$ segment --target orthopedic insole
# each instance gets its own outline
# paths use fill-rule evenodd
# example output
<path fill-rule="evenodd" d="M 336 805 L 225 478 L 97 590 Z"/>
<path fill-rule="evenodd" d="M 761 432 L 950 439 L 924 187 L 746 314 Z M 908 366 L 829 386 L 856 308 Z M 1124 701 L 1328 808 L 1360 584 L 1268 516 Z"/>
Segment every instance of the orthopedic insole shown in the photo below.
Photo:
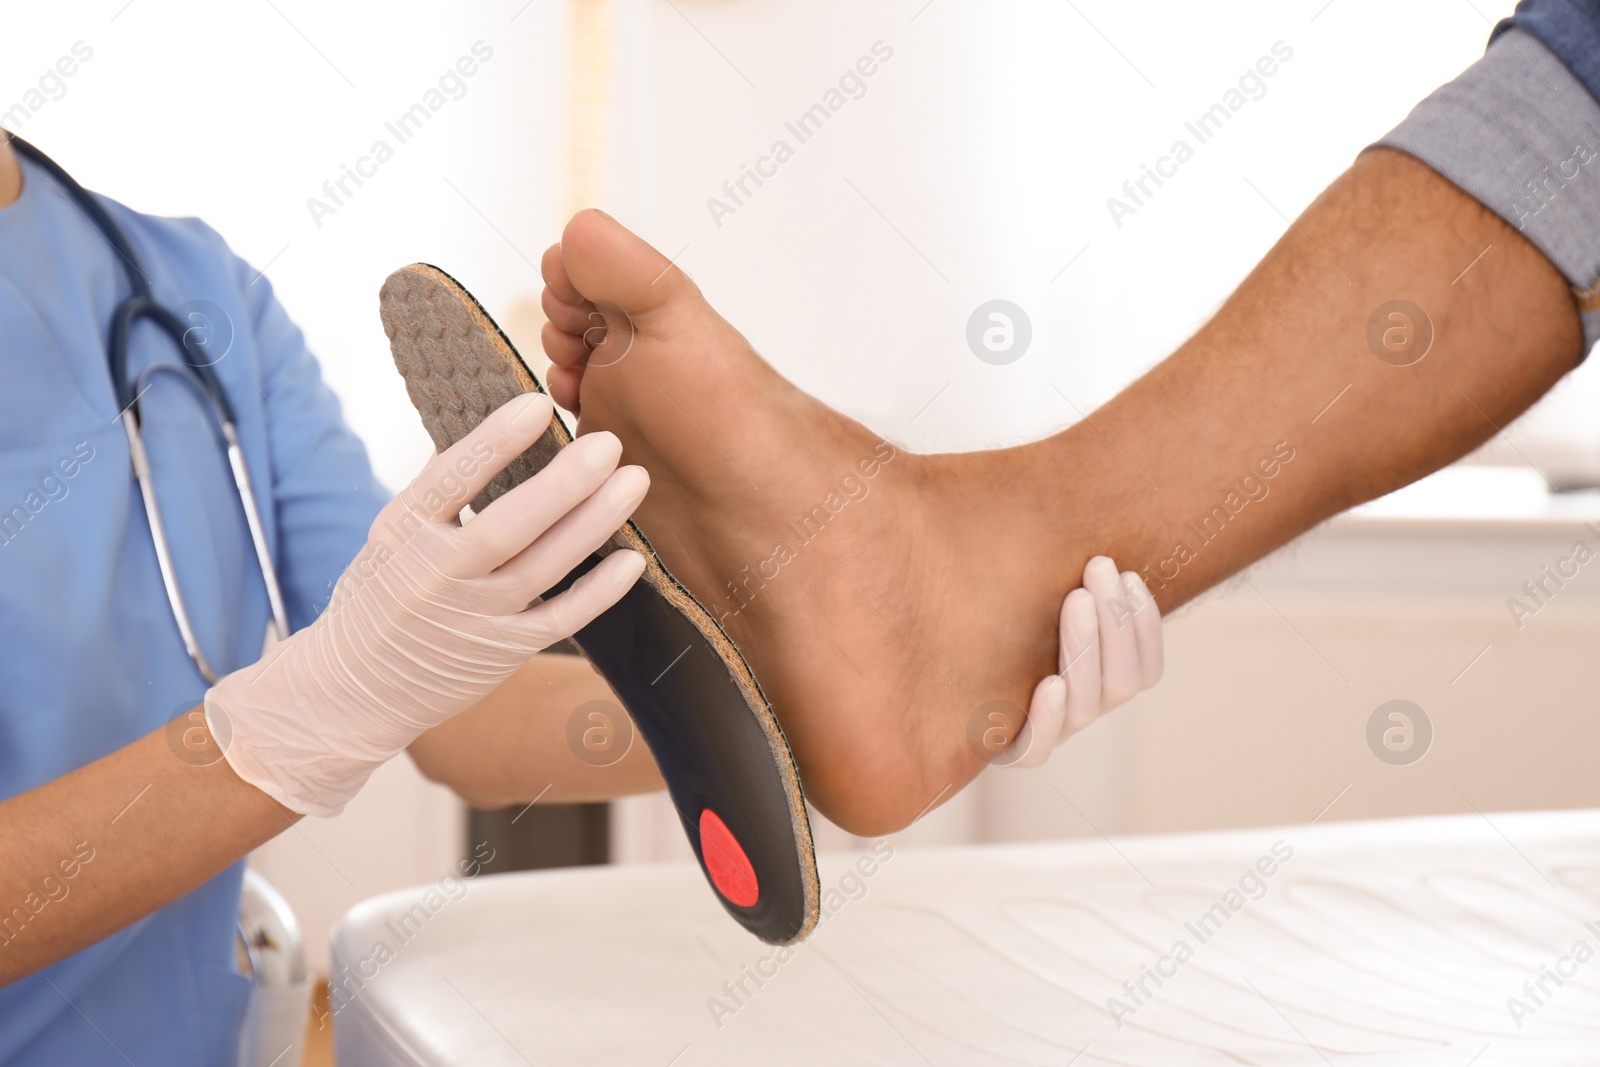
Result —
<path fill-rule="evenodd" d="M 743 656 L 701 604 L 667 570 L 639 528 L 630 520 L 615 537 L 548 592 L 556 595 L 616 548 L 634 548 L 648 561 L 645 574 L 619 602 L 572 638 L 617 694 L 655 758 L 693 850 L 724 908 L 748 930 L 769 943 L 789 943 L 807 936 L 819 920 L 819 892 L 812 839 L 796 765 L 778 722 Z M 393 272 L 380 290 L 380 312 L 395 361 L 424 424 L 440 452 L 460 439 L 502 404 L 527 391 L 544 391 L 509 341 L 475 299 L 448 274 L 424 263 Z M 476 511 L 541 470 L 572 437 L 557 416 L 545 434 L 499 474 L 472 505 Z"/>

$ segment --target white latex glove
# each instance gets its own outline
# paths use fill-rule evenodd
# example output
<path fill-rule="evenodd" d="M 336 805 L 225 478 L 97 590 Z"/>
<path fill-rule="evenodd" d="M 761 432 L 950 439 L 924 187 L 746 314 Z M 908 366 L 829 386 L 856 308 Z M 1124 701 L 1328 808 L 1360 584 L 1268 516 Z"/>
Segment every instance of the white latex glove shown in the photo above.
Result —
<path fill-rule="evenodd" d="M 1112 559 L 1097 555 L 1086 564 L 1082 587 L 1069 593 L 1061 607 L 1059 673 L 1043 679 L 1035 689 L 1024 726 L 994 762 L 1005 767 L 1035 767 L 1045 763 L 1056 746 L 1106 713 L 1159 682 L 1164 666 L 1163 634 L 1159 610 L 1144 581 L 1132 570 L 1119 575 Z"/>
<path fill-rule="evenodd" d="M 538 651 L 582 628 L 621 597 L 645 569 L 643 557 L 631 550 L 615 551 L 565 592 L 542 603 L 537 598 L 610 537 L 631 514 L 649 487 L 642 467 L 617 467 L 622 445 L 609 433 L 589 433 L 561 451 L 541 473 L 502 496 L 463 525 L 457 517 L 498 471 L 544 434 L 553 411 L 547 397 L 533 393 L 504 404 L 470 434 L 431 461 L 418 477 L 383 509 L 371 528 L 368 543 L 337 583 L 329 605 L 315 623 L 273 647 L 255 664 L 226 676 L 205 695 L 205 711 L 210 730 L 238 775 L 295 812 L 336 816 L 374 770 L 420 735 L 485 697 Z"/>

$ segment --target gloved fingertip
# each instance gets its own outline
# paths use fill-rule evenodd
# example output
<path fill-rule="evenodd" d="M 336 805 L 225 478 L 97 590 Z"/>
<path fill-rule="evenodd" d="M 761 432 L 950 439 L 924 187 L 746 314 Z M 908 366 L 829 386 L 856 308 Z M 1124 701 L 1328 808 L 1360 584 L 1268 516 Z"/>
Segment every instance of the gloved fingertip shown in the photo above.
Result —
<path fill-rule="evenodd" d="M 519 430 L 529 430 L 547 425 L 553 414 L 553 403 L 547 395 L 536 392 L 527 392 L 507 403 L 507 407 L 517 405 L 511 420 L 512 428 Z"/>
<path fill-rule="evenodd" d="M 584 464 L 594 470 L 609 470 L 615 468 L 622 454 L 622 445 L 619 438 L 611 431 L 596 431 L 577 438 L 568 448 L 577 449 Z"/>
<path fill-rule="evenodd" d="M 1109 556 L 1098 555 L 1091 558 L 1085 565 L 1084 576 L 1086 585 L 1092 580 L 1099 583 L 1114 582 L 1117 575 L 1117 571 L 1115 563 Z"/>
<path fill-rule="evenodd" d="M 1080 647 L 1094 639 L 1098 632 L 1098 615 L 1094 596 L 1085 589 L 1080 588 L 1070 593 L 1066 599 L 1064 613 L 1066 626 L 1071 636 Z"/>
<path fill-rule="evenodd" d="M 1049 676 L 1042 680 L 1036 690 L 1035 697 L 1037 701 L 1041 701 L 1049 707 L 1064 712 L 1066 705 L 1068 687 L 1066 679 L 1058 674 Z"/>
<path fill-rule="evenodd" d="M 630 587 L 646 570 L 646 561 L 643 555 L 632 548 L 619 550 L 611 554 L 611 558 L 624 557 L 624 562 L 612 564 L 618 572 L 618 579 Z"/>
<path fill-rule="evenodd" d="M 622 486 L 626 491 L 627 495 L 634 500 L 635 505 L 645 497 L 648 492 L 651 483 L 648 471 L 643 467 L 636 464 L 618 467 L 612 478 L 622 479 Z"/>
<path fill-rule="evenodd" d="M 1143 578 L 1136 572 L 1130 570 L 1122 572 L 1121 577 L 1125 590 L 1134 601 L 1134 611 L 1141 610 L 1147 604 L 1154 605 L 1154 598 Z"/>

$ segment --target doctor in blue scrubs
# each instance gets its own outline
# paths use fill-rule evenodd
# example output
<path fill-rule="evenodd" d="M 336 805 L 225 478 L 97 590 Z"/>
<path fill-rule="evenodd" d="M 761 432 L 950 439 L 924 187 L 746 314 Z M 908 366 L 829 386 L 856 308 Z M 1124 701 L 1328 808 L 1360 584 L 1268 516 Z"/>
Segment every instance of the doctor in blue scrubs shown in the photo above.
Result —
<path fill-rule="evenodd" d="M 409 746 L 422 769 L 483 806 L 528 799 L 552 781 L 548 799 L 591 799 L 650 787 L 655 773 L 643 751 L 605 771 L 561 757 L 566 713 L 608 691 L 577 657 L 530 657 L 615 602 L 643 569 L 637 554 L 619 553 L 568 592 L 541 604 L 537 596 L 615 531 L 646 491 L 641 469 L 617 466 L 621 448 L 610 434 L 588 434 L 541 474 L 463 525 L 456 512 L 502 465 L 536 439 L 551 415 L 547 400 L 524 397 L 501 409 L 391 501 L 270 284 L 199 220 L 147 217 L 100 196 L 93 200 L 124 234 L 153 299 L 174 312 L 227 398 L 291 636 L 262 651 L 274 611 L 213 408 L 191 374 L 144 371 L 184 361 L 180 347 L 149 318 L 128 331 L 126 368 L 174 577 L 198 655 L 187 650 L 164 582 L 108 357 L 114 309 L 131 293 L 129 261 L 57 174 L 0 141 L 0 651 L 0 1063 L 46 1067 L 123 1063 L 177 1067 L 235 1063 L 250 986 L 233 959 L 244 855 L 306 814 L 335 814 L 377 765 Z"/>

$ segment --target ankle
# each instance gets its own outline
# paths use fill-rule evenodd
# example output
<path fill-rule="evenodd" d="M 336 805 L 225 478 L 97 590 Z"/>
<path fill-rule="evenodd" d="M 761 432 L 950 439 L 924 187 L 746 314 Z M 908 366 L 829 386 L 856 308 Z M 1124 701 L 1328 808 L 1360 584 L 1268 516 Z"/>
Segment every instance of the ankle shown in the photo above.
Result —
<path fill-rule="evenodd" d="M 1060 604 L 1067 593 L 1080 585 L 1088 559 L 1101 554 L 1112 558 L 1121 569 L 1139 572 L 1166 611 L 1175 592 L 1170 577 L 1162 578 L 1159 565 L 1172 546 L 1160 543 L 1162 523 L 1156 518 L 1161 496 L 1128 457 L 1086 420 L 1049 438 L 1018 447 L 964 456 L 969 466 L 953 475 L 971 486 L 985 486 L 986 498 L 971 502 L 985 517 L 995 559 L 995 581 L 1003 584 L 1025 618 L 1033 618 L 1050 637 L 1051 671 Z"/>

